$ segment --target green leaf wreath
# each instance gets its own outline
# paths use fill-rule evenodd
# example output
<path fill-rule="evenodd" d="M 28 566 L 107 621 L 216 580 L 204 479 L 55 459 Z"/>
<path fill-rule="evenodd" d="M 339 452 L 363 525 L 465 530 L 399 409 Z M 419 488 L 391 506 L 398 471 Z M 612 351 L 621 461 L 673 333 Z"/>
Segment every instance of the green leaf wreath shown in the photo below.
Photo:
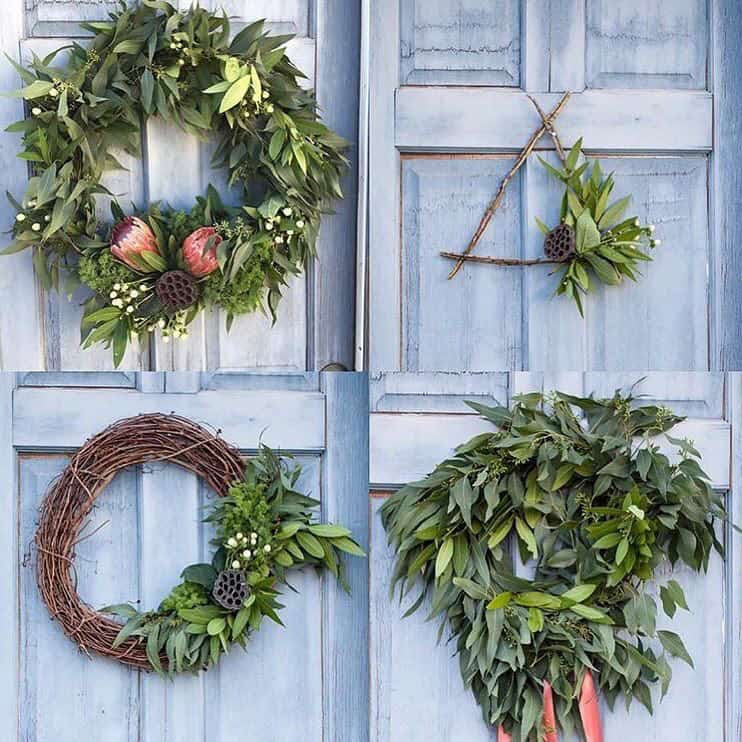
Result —
<path fill-rule="evenodd" d="M 707 569 L 712 549 L 724 554 L 715 532 L 716 520 L 727 518 L 722 498 L 713 491 L 692 444 L 666 434 L 681 418 L 662 406 L 635 406 L 633 395 L 618 392 L 610 399 L 580 398 L 560 393 L 517 396 L 511 409 L 470 404 L 499 429 L 473 437 L 422 481 L 406 485 L 383 505 L 380 516 L 397 555 L 391 593 L 398 585 L 401 597 L 416 589 L 420 594 L 406 614 L 416 611 L 428 598 L 430 617 L 441 617 L 441 634 L 447 624 L 459 654 L 462 677 L 479 702 L 486 722 L 523 742 L 544 739 L 547 715 L 541 714 L 542 694 L 550 683 L 559 726 L 567 732 L 588 730 L 580 687 L 594 682 L 611 707 L 620 698 L 628 705 L 636 698 L 652 712 L 652 686 L 659 682 L 663 696 L 671 680 L 671 656 L 693 663 L 679 635 L 656 628 L 657 604 L 647 586 L 662 565 L 683 563 L 696 572 Z M 671 578 L 660 589 L 661 602 L 667 617 L 688 606 L 680 584 Z M 522 561 L 536 563 L 532 580 L 514 574 L 509 543 L 515 539 Z M 660 451 L 654 438 L 663 432 L 680 454 L 675 463 Z"/>
<path fill-rule="evenodd" d="M 582 157 L 582 137 L 573 146 L 560 169 L 555 168 L 543 159 L 539 158 L 544 167 L 565 186 L 561 207 L 560 224 L 551 229 L 537 217 L 537 224 L 545 236 L 544 251 L 549 261 L 564 264 L 555 294 L 566 294 L 574 300 L 581 315 L 583 314 L 582 296 L 593 289 L 596 281 L 610 285 L 617 285 L 625 278 L 637 281 L 639 263 L 653 260 L 644 247 L 654 248 L 662 242 L 654 237 L 655 225 L 643 225 L 637 216 L 625 217 L 631 199 L 631 195 L 609 204 L 614 185 L 613 175 L 604 176 L 599 161 L 590 162 Z"/>
<path fill-rule="evenodd" d="M 267 35 L 262 20 L 247 26 L 230 41 L 229 19 L 198 7 L 182 12 L 162 0 L 144 0 L 111 14 L 108 21 L 82 23 L 81 27 L 96 34 L 87 48 L 72 42 L 64 66 L 53 64 L 59 50 L 42 59 L 35 56 L 27 69 L 13 62 L 26 85 L 17 93 L 28 102 L 28 117 L 7 128 L 23 134 L 21 158 L 29 162 L 31 177 L 21 202 L 7 194 L 17 212 L 9 252 L 32 248 L 36 272 L 46 287 L 58 287 L 63 274 L 90 287 L 95 295 L 85 304 L 81 340 L 85 347 L 102 342 L 111 347 L 118 366 L 130 340 L 160 329 L 165 339 L 186 337 L 188 325 L 203 307 L 221 308 L 230 326 L 234 316 L 266 307 L 273 318 L 288 276 L 300 274 L 314 253 L 321 215 L 333 199 L 343 197 L 339 181 L 348 163 L 343 154 L 346 143 L 319 121 L 314 93 L 298 86 L 302 74 L 285 55 L 288 36 Z M 139 157 L 143 122 L 157 115 L 197 137 L 217 139 L 213 166 L 228 169 L 229 185 L 238 189 L 240 207 L 226 207 L 212 186 L 189 213 L 156 203 L 138 208 L 127 218 L 111 193 L 100 182 L 105 170 L 123 168 L 113 153 L 118 149 Z M 101 223 L 95 209 L 96 195 L 111 195 L 115 227 Z"/>
<path fill-rule="evenodd" d="M 295 490 L 301 467 L 291 466 L 268 447 L 261 447 L 260 455 L 247 461 L 244 481 L 234 483 L 226 497 L 216 498 L 205 520 L 215 525 L 214 554 L 211 563 L 189 565 L 183 570 L 181 583 L 172 589 L 156 610 L 143 612 L 128 604 L 109 606 L 102 611 L 127 619 L 114 643 L 114 649 L 131 637 L 140 637 L 146 646 L 147 659 L 157 673 L 199 672 L 216 665 L 234 642 L 245 649 L 251 633 L 258 630 L 265 616 L 283 626 L 280 619 L 279 584 L 287 584 L 288 571 L 309 565 L 329 570 L 348 592 L 341 552 L 364 557 L 364 552 L 352 537 L 350 530 L 338 525 L 313 522 L 313 512 L 321 503 Z M 168 658 L 164 669 L 162 655 Z"/>

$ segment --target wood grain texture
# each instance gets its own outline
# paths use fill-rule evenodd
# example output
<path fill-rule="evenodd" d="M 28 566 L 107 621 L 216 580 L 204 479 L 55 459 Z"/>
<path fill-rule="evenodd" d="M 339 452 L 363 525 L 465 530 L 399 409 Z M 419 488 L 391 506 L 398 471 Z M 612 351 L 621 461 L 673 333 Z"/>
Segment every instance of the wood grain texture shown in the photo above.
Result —
<path fill-rule="evenodd" d="M 589 87 L 650 88 L 683 88 L 706 89 L 706 81 L 709 29 L 707 13 L 708 0 L 623 0 L 619 3 L 608 0 L 592 0 L 587 3 L 587 33 L 586 66 Z"/>
<path fill-rule="evenodd" d="M 330 575 L 324 575 L 322 596 L 323 658 L 323 739 L 367 742 L 369 738 L 369 676 L 368 667 L 369 565 L 367 559 L 345 558 L 347 577 L 352 595 L 347 595 Z M 354 537 L 369 554 L 369 523 L 367 502 L 369 467 L 369 444 L 368 421 L 369 397 L 368 377 L 364 374 L 325 373 L 320 377 L 327 402 L 327 434 L 326 451 L 322 460 L 322 520 L 328 522 L 342 523 L 353 531 Z"/>
<path fill-rule="evenodd" d="M 0 506 L 6 515 L 6 526 L 0 533 L 0 564 L 5 565 L 0 572 L 0 591 L 4 598 L 0 605 L 0 620 L 5 628 L 0 634 L 0 652 L 4 660 L 0 665 L 0 737 L 13 742 L 17 733 L 19 706 L 17 687 L 19 672 L 18 651 L 20 635 L 18 611 L 18 581 L 20 568 L 18 562 L 18 527 L 17 515 L 18 501 L 17 462 L 12 443 L 12 408 L 15 377 L 12 373 L 0 372 Z"/>
<path fill-rule="evenodd" d="M 31 252 L 27 250 L 10 256 L 0 256 L 4 266 L 0 273 L 0 295 L 3 299 L 0 315 L 0 370 L 39 369 L 44 367 L 42 340 L 43 332 L 43 312 L 37 294 Z M 26 163 L 17 157 L 21 144 L 21 135 L 3 132 L 0 138 L 0 166 L 2 170 L 4 187 L 20 200 L 25 190 L 28 177 Z M 21 0 L 12 0 L 4 5 L 0 27 L 0 51 L 16 61 L 19 57 L 19 40 L 23 34 L 24 14 Z M 5 98 L 0 108 L 0 130 L 24 117 L 24 103 L 18 98 Z M 23 80 L 3 56 L 4 63 L 0 65 L 0 89 L 7 92 L 21 88 Z M 0 251 L 10 244 L 12 237 L 4 232 L 14 223 L 16 212 L 6 198 L 0 204 L 0 221 L 3 225 Z M 18 322 L 19 311 L 24 321 Z"/>
<path fill-rule="evenodd" d="M 516 0 L 400 0 L 400 63 L 402 84 L 439 85 L 488 85 L 517 86 L 519 82 L 521 31 L 520 17 L 521 3 Z"/>
<path fill-rule="evenodd" d="M 720 93 L 714 96 L 714 135 L 715 147 L 712 157 L 712 239 L 716 249 L 712 273 L 711 315 L 712 319 L 712 368 L 742 370 L 742 293 L 739 280 L 742 275 L 742 251 L 738 248 L 742 241 L 742 174 L 735 164 L 742 130 L 742 108 L 739 103 L 742 86 L 742 46 L 739 42 L 742 25 L 742 4 L 733 0 L 713 0 L 713 86 Z"/>
<path fill-rule="evenodd" d="M 31 742 L 75 742 L 88 736 L 93 729 L 100 738 L 114 742 L 130 742 L 135 736 L 138 723 L 138 683 L 136 674 L 115 663 L 98 658 L 93 661 L 77 649 L 50 618 L 36 586 L 34 553 L 31 545 L 36 525 L 39 504 L 51 480 L 59 474 L 67 463 L 66 457 L 32 458 L 20 460 L 17 510 L 19 521 L 18 553 L 12 564 L 20 564 L 19 591 L 20 643 L 18 739 Z M 136 476 L 133 472 L 123 472 L 108 486 L 106 494 L 91 514 L 87 534 L 100 527 L 96 535 L 78 544 L 75 566 L 81 597 L 96 607 L 138 598 L 137 521 Z"/>
<path fill-rule="evenodd" d="M 583 135 L 586 148 L 592 151 L 709 151 L 712 145 L 712 95 L 706 92 L 665 90 L 651 91 L 591 90 L 573 95 L 556 125 L 565 144 L 571 144 Z M 403 151 L 519 151 L 540 124 L 539 116 L 524 92 L 485 87 L 465 88 L 406 87 L 399 90 L 396 97 L 396 120 L 395 145 Z M 561 97 L 557 93 L 535 95 L 543 110 L 551 110 Z M 552 146 L 547 136 L 542 143 L 547 148 Z M 676 125 L 682 119 L 683 127 Z"/>
<path fill-rule="evenodd" d="M 403 341 L 402 370 L 414 372 L 437 371 L 483 371 L 520 366 L 520 270 L 480 270 L 466 266 L 454 280 L 447 280 L 451 265 L 437 254 L 442 250 L 460 250 L 463 240 L 472 233 L 499 183 L 512 166 L 513 157 L 489 157 L 471 158 L 404 158 L 402 165 L 402 221 Z M 478 246 L 479 253 L 522 258 L 520 214 L 520 180 L 516 175 L 491 225 Z"/>
<path fill-rule="evenodd" d="M 725 623 L 725 651 L 724 656 L 725 678 L 725 740 L 734 740 L 742 738 L 742 598 L 742 537 L 729 524 L 724 532 L 727 551 L 726 577 L 724 588 Z M 732 426 L 731 457 L 733 487 L 727 495 L 727 505 L 730 523 L 742 525 L 742 494 L 740 490 L 742 479 L 742 372 L 727 373 L 727 415 Z"/>

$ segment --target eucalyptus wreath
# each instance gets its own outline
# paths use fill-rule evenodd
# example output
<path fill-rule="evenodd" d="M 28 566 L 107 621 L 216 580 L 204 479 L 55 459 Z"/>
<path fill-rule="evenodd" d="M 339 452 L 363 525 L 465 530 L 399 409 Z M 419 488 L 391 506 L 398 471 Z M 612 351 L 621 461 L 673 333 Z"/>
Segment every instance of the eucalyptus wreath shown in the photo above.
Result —
<path fill-rule="evenodd" d="M 333 199 L 342 197 L 340 178 L 348 164 L 343 154 L 346 143 L 319 121 L 314 93 L 298 85 L 303 75 L 286 56 L 285 44 L 291 37 L 266 34 L 263 20 L 250 24 L 230 39 L 229 19 L 197 6 L 182 12 L 163 0 L 143 0 L 110 14 L 110 20 L 82 23 L 81 27 L 95 34 L 87 48 L 75 42 L 68 46 L 65 65 L 54 64 L 60 49 L 42 59 L 35 55 L 27 68 L 13 62 L 25 85 L 17 94 L 28 102 L 27 118 L 7 128 L 24 136 L 21 157 L 29 163 L 30 178 L 21 202 L 8 195 L 16 211 L 12 242 L 5 252 L 33 249 L 35 269 L 45 287 L 59 287 L 62 274 L 70 291 L 81 281 L 95 292 L 85 305 L 82 327 L 83 346 L 101 342 L 111 345 L 118 365 L 130 340 L 160 329 L 167 340 L 187 336 L 187 326 L 204 306 L 223 309 L 229 327 L 235 315 L 266 307 L 273 319 L 288 276 L 300 274 L 315 251 L 320 218 Z M 100 179 L 106 170 L 123 168 L 114 153 L 120 150 L 139 157 L 143 122 L 157 115 L 200 139 L 216 138 L 213 166 L 227 170 L 229 186 L 236 188 L 238 206 L 226 207 L 212 186 L 189 212 L 157 203 L 141 207 L 128 217 Z M 102 193 L 112 198 L 113 228 L 99 220 L 94 199 Z"/>
<path fill-rule="evenodd" d="M 652 686 L 659 683 L 664 697 L 672 676 L 669 656 L 693 664 L 681 638 L 673 631 L 657 629 L 657 604 L 648 585 L 662 565 L 682 563 L 694 571 L 706 571 L 712 549 L 724 554 L 714 530 L 717 520 L 727 518 L 722 498 L 712 490 L 692 443 L 666 433 L 682 419 L 662 406 L 636 406 L 632 393 L 616 392 L 612 399 L 581 398 L 562 393 L 518 395 L 511 408 L 470 405 L 499 428 L 472 438 L 423 480 L 405 486 L 383 505 L 380 516 L 397 556 L 390 593 L 420 593 L 405 615 L 415 612 L 428 600 L 430 617 L 441 618 L 439 638 L 447 628 L 459 654 L 462 677 L 480 705 L 486 723 L 500 726 L 501 737 L 524 741 L 555 740 L 557 722 L 569 735 L 576 727 L 591 740 L 601 739 L 597 711 L 586 708 L 595 697 L 593 682 L 612 708 L 618 698 L 628 705 L 636 698 L 652 713 Z M 688 606 L 681 584 L 670 578 L 658 591 L 667 617 Z M 531 579 L 515 573 L 510 547 L 513 541 L 532 572 Z M 662 433 L 680 454 L 672 460 L 660 451 L 655 438 Z"/>

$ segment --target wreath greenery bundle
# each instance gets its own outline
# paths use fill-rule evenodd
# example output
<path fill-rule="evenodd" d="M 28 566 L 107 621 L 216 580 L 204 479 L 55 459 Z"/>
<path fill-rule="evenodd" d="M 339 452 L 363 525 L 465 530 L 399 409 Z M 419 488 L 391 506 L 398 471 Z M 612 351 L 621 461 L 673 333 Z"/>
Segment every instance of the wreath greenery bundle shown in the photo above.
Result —
<path fill-rule="evenodd" d="M 430 616 L 441 616 L 441 634 L 447 623 L 459 653 L 462 677 L 482 708 L 485 721 L 521 742 L 554 738 L 557 723 L 568 733 L 577 727 L 591 739 L 590 730 L 599 727 L 593 681 L 611 706 L 621 697 L 628 706 L 635 697 L 652 712 L 651 686 L 659 681 L 664 696 L 672 677 L 668 655 L 693 663 L 679 635 L 656 628 L 657 604 L 646 586 L 662 564 L 682 562 L 695 571 L 706 570 L 712 548 L 724 555 L 714 530 L 715 522 L 726 517 L 722 498 L 713 492 L 691 443 L 666 434 L 681 419 L 662 406 L 633 406 L 634 397 L 617 392 L 612 399 L 580 398 L 560 393 L 517 396 L 511 409 L 471 405 L 500 429 L 471 438 L 424 480 L 405 486 L 382 506 L 382 522 L 397 553 L 392 592 L 399 584 L 401 596 L 418 587 L 420 594 L 406 616 L 431 599 Z M 688 607 L 680 584 L 672 579 L 660 588 L 661 603 L 668 617 Z M 511 535 L 516 539 L 522 561 L 536 562 L 532 580 L 514 574 L 508 546 Z M 681 454 L 675 463 L 661 453 L 653 439 L 662 432 Z"/>
<path fill-rule="evenodd" d="M 284 44 L 292 37 L 266 35 L 262 20 L 247 26 L 230 41 L 229 19 L 197 7 L 181 12 L 163 0 L 146 0 L 110 14 L 110 21 L 83 23 L 81 27 L 95 34 L 88 48 L 72 43 L 65 66 L 53 66 L 57 51 L 25 68 L 14 63 L 26 85 L 18 94 L 28 101 L 30 117 L 7 128 L 23 134 L 24 149 L 19 156 L 29 162 L 32 174 L 21 202 L 8 195 L 17 211 L 9 253 L 32 247 L 36 271 L 45 285 L 58 287 L 61 272 L 93 289 L 95 295 L 86 303 L 82 325 L 83 345 L 111 344 L 116 365 L 121 361 L 129 340 L 160 328 L 165 338 L 187 336 L 187 326 L 205 306 L 224 309 L 229 327 L 235 315 L 266 307 L 273 317 L 289 275 L 300 273 L 314 253 L 321 215 L 333 199 L 342 197 L 340 178 L 346 167 L 345 142 L 319 121 L 314 93 L 300 88 L 301 73 L 287 57 Z M 112 152 L 120 150 L 139 157 L 143 120 L 157 115 L 199 138 L 217 138 L 213 166 L 226 169 L 242 205 L 226 208 L 212 186 L 189 213 L 155 203 L 126 218 L 114 197 L 100 182 L 105 170 L 122 167 Z M 112 195 L 113 229 L 100 222 L 94 206 L 97 194 Z"/>
<path fill-rule="evenodd" d="M 92 438 L 77 452 L 45 498 L 35 539 L 38 554 L 37 579 L 43 600 L 66 634 L 86 653 L 95 652 L 133 667 L 170 674 L 186 671 L 196 673 L 214 666 L 234 643 L 244 647 L 265 617 L 280 623 L 279 587 L 288 583 L 288 571 L 309 565 L 330 571 L 347 591 L 341 552 L 363 557 L 364 553 L 347 528 L 314 520 L 319 502 L 296 489 L 301 467 L 263 445 L 256 456 L 246 460 L 222 439 L 189 420 L 173 415 L 149 414 L 121 420 Z M 74 566 L 75 549 L 87 519 L 99 495 L 120 470 L 154 460 L 177 464 L 199 475 L 217 495 L 205 520 L 213 524 L 215 548 L 211 562 L 185 567 L 181 581 L 154 610 L 142 611 L 130 604 L 106 606 L 99 613 L 83 602 L 77 593 Z M 124 618 L 124 625 L 109 616 Z"/>
<path fill-rule="evenodd" d="M 607 285 L 618 285 L 626 277 L 636 282 L 640 262 L 653 260 L 644 250 L 645 246 L 653 248 L 662 243 L 653 237 L 654 225 L 643 225 L 638 217 L 624 217 L 631 200 L 630 195 L 610 204 L 609 200 L 614 186 L 613 175 L 604 176 L 599 161 L 592 163 L 582 157 L 582 138 L 571 149 L 561 169 L 554 168 L 542 158 L 538 158 L 546 169 L 566 186 L 562 201 L 560 224 L 551 229 L 537 218 L 537 224 L 545 235 L 544 250 L 548 259 L 556 263 L 563 263 L 562 276 L 555 293 L 573 298 L 582 316 L 582 296 L 591 290 L 594 278 Z"/>
<path fill-rule="evenodd" d="M 211 563 L 192 564 L 183 570 L 181 583 L 172 589 L 156 610 L 143 612 L 128 604 L 109 606 L 101 610 L 127 619 L 112 646 L 117 648 L 130 637 L 140 637 L 146 644 L 147 656 L 154 670 L 164 672 L 160 654 L 165 652 L 167 673 L 186 671 L 197 672 L 217 664 L 221 655 L 228 652 L 230 644 L 236 643 L 244 648 L 251 632 L 258 630 L 265 616 L 281 625 L 278 584 L 286 582 L 286 571 L 308 565 L 330 570 L 348 592 L 340 552 L 364 557 L 364 552 L 352 538 L 351 531 L 338 525 L 313 523 L 313 512 L 321 503 L 295 490 L 300 471 L 299 465 L 290 467 L 272 450 L 262 446 L 259 456 L 246 462 L 244 480 L 233 484 L 227 494 L 214 502 L 206 521 L 214 524 L 216 534 L 211 544 L 216 547 Z"/>

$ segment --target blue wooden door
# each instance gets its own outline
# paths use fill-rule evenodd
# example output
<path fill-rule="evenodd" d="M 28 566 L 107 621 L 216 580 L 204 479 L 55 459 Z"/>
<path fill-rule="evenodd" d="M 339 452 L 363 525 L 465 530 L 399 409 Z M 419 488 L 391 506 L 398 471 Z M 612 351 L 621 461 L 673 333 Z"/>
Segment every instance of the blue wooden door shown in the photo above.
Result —
<path fill-rule="evenodd" d="M 388 548 L 378 511 L 386 495 L 405 483 L 422 478 L 457 445 L 491 426 L 463 405 L 462 397 L 486 404 L 507 403 L 515 393 L 558 389 L 575 394 L 612 395 L 615 389 L 635 383 L 638 373 L 517 372 L 484 374 L 460 374 L 453 383 L 450 374 L 422 375 L 412 387 L 406 375 L 382 375 L 371 383 L 371 568 L 370 587 L 371 741 L 380 742 L 465 740 L 475 742 L 496 739 L 495 731 L 485 725 L 471 692 L 464 688 L 454 647 L 444 640 L 437 644 L 438 621 L 425 622 L 425 609 L 407 618 L 401 617 L 418 596 L 414 591 L 401 603 L 388 600 L 394 553 Z M 726 564 L 714 557 L 706 575 L 699 576 L 680 568 L 675 575 L 686 591 L 691 611 L 675 617 L 672 627 L 682 635 L 695 662 L 695 669 L 674 662 L 671 689 L 652 717 L 636 703 L 628 714 L 619 701 L 615 712 L 604 714 L 605 740 L 634 739 L 644 742 L 662 742 L 668 739 L 738 741 L 742 727 L 742 576 L 739 569 L 742 540 L 729 529 L 722 535 L 730 552 Z M 652 372 L 638 388 L 650 403 L 666 404 L 687 418 L 672 434 L 693 439 L 716 489 L 727 494 L 727 504 L 736 523 L 742 518 L 742 374 Z"/>
<path fill-rule="evenodd" d="M 368 152 L 369 166 L 369 366 L 371 371 L 434 372 L 513 370 L 736 369 L 742 361 L 737 323 L 740 301 L 735 212 L 741 200 L 734 173 L 732 105 L 740 70 L 732 29 L 740 27 L 739 4 L 718 0 L 380 0 L 370 3 Z M 446 280 L 453 263 L 439 255 L 440 250 L 462 252 L 504 175 L 541 121 L 527 94 L 532 94 L 544 110 L 551 110 L 564 90 L 574 91 L 556 126 L 566 146 L 583 136 L 587 152 L 616 174 L 616 195 L 634 194 L 634 212 L 656 226 L 663 243 L 639 283 L 599 289 L 587 299 L 584 321 L 567 298 L 551 298 L 556 282 L 548 267 L 508 268 L 467 264 L 452 281 Z M 476 254 L 531 259 L 544 254 L 535 216 L 553 225 L 558 219 L 561 191 L 534 156 L 511 182 L 503 203 L 478 246 Z M 554 144 L 546 134 L 537 145 L 538 154 L 555 164 Z"/>
<path fill-rule="evenodd" d="M 283 627 L 266 625 L 248 646 L 247 654 L 236 649 L 215 669 L 198 677 L 178 677 L 172 683 L 100 658 L 90 659 L 78 651 L 50 618 L 36 587 L 32 541 L 41 499 L 51 480 L 62 471 L 72 451 L 112 421 L 145 411 L 174 412 L 222 430 L 223 437 L 249 454 L 260 441 L 295 454 L 303 468 L 301 487 L 321 499 L 324 518 L 347 523 L 365 544 L 367 525 L 367 382 L 361 374 L 313 374 L 292 376 L 169 374 L 0 374 L 0 480 L 6 525 L 0 537 L 2 601 L 0 737 L 8 742 L 78 742 L 83 739 L 111 742 L 231 742 L 235 740 L 363 740 L 367 738 L 367 565 L 360 559 L 349 565 L 352 598 L 313 571 L 295 574 L 291 582 L 297 593 L 284 589 Z M 108 486 L 77 549 L 76 570 L 80 595 L 93 606 L 140 600 L 143 607 L 153 605 L 175 584 L 184 565 L 202 560 L 208 552 L 208 537 L 201 521 L 208 492 L 195 476 L 173 465 L 151 464 L 122 472 Z"/>
<path fill-rule="evenodd" d="M 121 366 L 126 369 L 179 370 L 215 369 L 281 371 L 319 370 L 332 363 L 353 369 L 356 177 L 353 170 L 343 182 L 346 198 L 324 219 L 318 249 L 321 260 L 311 266 L 306 276 L 291 282 L 283 301 L 275 328 L 260 312 L 238 318 L 229 334 L 219 312 L 206 313 L 193 323 L 189 339 L 168 346 L 156 338 L 145 348 L 131 348 Z M 288 45 L 288 54 L 307 76 L 306 84 L 315 88 L 325 122 L 352 143 L 356 141 L 359 62 L 360 2 L 352 0 L 339 4 L 322 0 L 202 0 L 200 6 L 228 12 L 235 32 L 246 23 L 264 17 L 273 33 L 297 35 Z M 101 348 L 82 351 L 79 347 L 80 303 L 86 295 L 79 291 L 70 303 L 65 295 L 42 291 L 35 280 L 30 255 L 23 254 L 4 259 L 0 267 L 0 292 L 4 298 L 0 316 L 0 369 L 98 370 L 112 368 L 110 352 Z M 139 205 L 146 201 L 165 200 L 175 206 L 189 208 L 210 182 L 226 194 L 225 177 L 209 168 L 212 147 L 156 120 L 146 125 L 143 160 L 120 156 L 128 170 L 108 173 L 105 182 L 125 209 L 132 201 Z M 81 20 L 102 20 L 120 3 L 107 0 L 8 0 L 4 4 L 0 49 L 14 59 L 28 59 L 34 51 L 42 56 L 84 33 L 77 25 Z M 14 157 L 19 141 L 16 135 L 3 134 L 0 151 L 5 187 L 17 194 L 25 189 L 26 165 Z M 0 123 L 4 126 L 23 117 L 23 105 L 15 99 L 6 99 L 0 109 Z M 19 88 L 18 75 L 6 61 L 0 67 L 0 85 L 5 91 Z M 0 207 L 0 222 L 10 225 L 13 211 L 5 202 Z M 101 213 L 109 219 L 108 206 L 101 200 Z M 172 3 L 187 10 L 191 0 Z"/>

